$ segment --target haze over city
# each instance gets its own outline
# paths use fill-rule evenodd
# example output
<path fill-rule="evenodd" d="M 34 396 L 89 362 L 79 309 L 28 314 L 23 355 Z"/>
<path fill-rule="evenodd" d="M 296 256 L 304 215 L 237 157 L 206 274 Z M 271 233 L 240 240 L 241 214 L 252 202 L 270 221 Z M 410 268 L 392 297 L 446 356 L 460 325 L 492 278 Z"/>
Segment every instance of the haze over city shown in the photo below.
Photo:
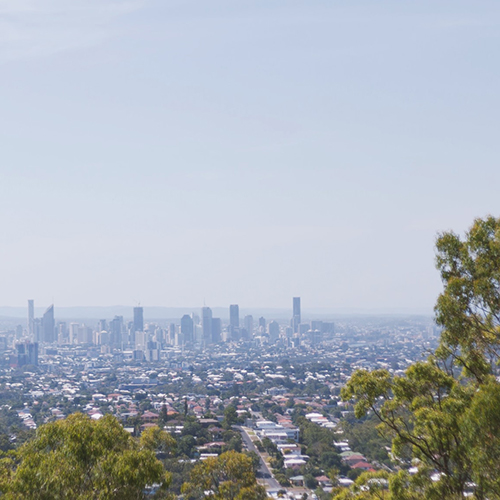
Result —
<path fill-rule="evenodd" d="M 491 63 L 498 50 L 498 2 L 434 1 L 411 3 L 258 1 L 245 4 L 225 1 L 50 1 L 0 1 L 0 70 L 2 154 L 0 193 L 2 237 L 0 306 L 24 307 L 30 297 L 40 306 L 106 306 L 225 307 L 233 302 L 248 308 L 288 308 L 290 297 L 300 294 L 306 307 L 332 311 L 431 312 L 441 285 L 434 264 L 434 242 L 438 231 L 464 231 L 475 217 L 499 212 L 496 120 L 499 112 L 499 66 Z"/>
<path fill-rule="evenodd" d="M 500 115 L 499 0 L 342 1 L 334 0 L 0 0 L 0 497 L 7 500 L 459 500 L 500 500 L 500 184 L 498 121 Z"/>

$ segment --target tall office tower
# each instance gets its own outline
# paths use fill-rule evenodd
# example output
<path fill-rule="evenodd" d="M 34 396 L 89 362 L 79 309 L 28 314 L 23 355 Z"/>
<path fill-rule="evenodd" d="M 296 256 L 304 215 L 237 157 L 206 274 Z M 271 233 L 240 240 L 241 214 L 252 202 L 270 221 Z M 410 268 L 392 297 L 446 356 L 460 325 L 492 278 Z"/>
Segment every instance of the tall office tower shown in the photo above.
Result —
<path fill-rule="evenodd" d="M 15 361 L 18 367 L 26 365 L 31 365 L 38 366 L 38 343 L 33 343 L 28 341 L 26 342 L 16 344 L 16 359 Z"/>
<path fill-rule="evenodd" d="M 208 307 L 202 307 L 202 341 L 205 346 L 210 344 L 212 341 L 212 310 Z"/>
<path fill-rule="evenodd" d="M 135 349 L 144 351 L 146 349 L 148 338 L 148 334 L 145 332 L 141 331 L 137 331 L 136 333 L 135 342 Z"/>
<path fill-rule="evenodd" d="M 262 332 L 265 332 L 266 326 L 266 321 L 264 317 L 260 317 L 258 321 L 259 327 L 260 328 L 262 328 Z"/>
<path fill-rule="evenodd" d="M 193 342 L 194 338 L 194 325 L 193 320 L 190 316 L 186 314 L 181 319 L 181 342 L 184 344 L 188 343 Z"/>
<path fill-rule="evenodd" d="M 134 317 L 133 324 L 133 328 L 135 332 L 140 332 L 144 331 L 143 307 L 134 307 L 133 311 Z"/>
<path fill-rule="evenodd" d="M 173 341 L 174 346 L 178 347 L 182 347 L 184 344 L 184 342 L 182 338 L 182 334 L 179 327 L 176 331 Z"/>
<path fill-rule="evenodd" d="M 229 309 L 230 319 L 229 324 L 234 328 L 239 328 L 240 324 L 239 323 L 239 307 L 236 303 L 235 305 L 230 305 Z"/>
<path fill-rule="evenodd" d="M 42 340 L 42 318 L 35 318 L 34 321 L 34 341 L 37 342 L 41 342 Z"/>
<path fill-rule="evenodd" d="M 54 310 L 54 306 L 52 305 L 47 308 L 44 314 L 42 320 L 42 338 L 43 342 L 51 343 L 55 341 L 55 329 Z"/>
<path fill-rule="evenodd" d="M 19 339 L 23 337 L 23 329 L 22 325 L 17 325 L 15 329 L 15 335 L 17 339 Z"/>
<path fill-rule="evenodd" d="M 275 321 L 274 320 L 268 323 L 268 330 L 270 341 L 271 343 L 275 343 L 279 338 L 280 330 L 279 324 Z"/>
<path fill-rule="evenodd" d="M 154 341 L 157 342 L 160 347 L 160 348 L 165 344 L 167 343 L 167 336 L 163 329 L 158 326 L 155 327 L 153 338 L 154 336 Z"/>
<path fill-rule="evenodd" d="M 84 324 L 78 326 L 78 343 L 81 344 L 92 344 L 93 342 L 93 332 L 92 328 L 89 327 Z"/>
<path fill-rule="evenodd" d="M 108 329 L 107 325 L 107 321 L 104 319 L 100 319 L 98 323 L 98 331 L 107 331 Z"/>
<path fill-rule="evenodd" d="M 293 312 L 292 325 L 294 330 L 294 334 L 298 332 L 299 325 L 301 322 L 301 312 L 300 297 L 293 297 Z"/>
<path fill-rule="evenodd" d="M 79 326 L 81 326 L 77 323 L 70 323 L 69 332 L 69 343 L 72 344 L 77 344 L 78 342 L 78 336 Z"/>
<path fill-rule="evenodd" d="M 34 325 L 35 321 L 34 314 L 34 300 L 28 300 L 28 310 L 27 327 L 27 331 L 28 337 L 32 342 L 35 338 L 35 330 Z"/>
<path fill-rule="evenodd" d="M 113 320 L 111 320 L 110 325 L 110 343 L 115 346 L 121 348 L 122 344 L 123 317 L 124 316 L 115 316 Z"/>
<path fill-rule="evenodd" d="M 65 322 L 59 322 L 58 325 L 58 344 L 62 345 L 63 344 L 67 344 L 68 342 L 68 335 L 67 326 Z"/>
<path fill-rule="evenodd" d="M 247 340 L 251 339 L 253 335 L 253 317 L 250 315 L 248 315 L 244 317 L 244 327 L 247 333 Z"/>
<path fill-rule="evenodd" d="M 169 326 L 168 330 L 169 344 L 172 345 L 177 345 L 175 344 L 176 330 L 176 326 L 174 323 L 170 323 Z"/>
<path fill-rule="evenodd" d="M 212 318 L 212 343 L 216 344 L 221 342 L 222 323 L 220 318 Z"/>

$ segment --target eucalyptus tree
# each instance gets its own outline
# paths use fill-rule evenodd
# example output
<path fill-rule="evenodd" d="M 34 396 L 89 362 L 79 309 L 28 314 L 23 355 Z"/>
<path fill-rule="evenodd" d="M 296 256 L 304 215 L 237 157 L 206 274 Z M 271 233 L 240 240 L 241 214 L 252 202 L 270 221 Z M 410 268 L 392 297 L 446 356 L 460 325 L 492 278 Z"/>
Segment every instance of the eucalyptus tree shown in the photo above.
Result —
<path fill-rule="evenodd" d="M 359 419 L 371 411 L 380 421 L 379 430 L 392 439 L 392 453 L 396 460 L 413 460 L 418 472 L 411 476 L 404 468 L 388 477 L 387 498 L 402 500 L 427 499 L 457 499 L 472 494 L 478 499 L 500 499 L 500 383 L 496 377 L 500 356 L 500 219 L 489 217 L 476 220 L 463 239 L 453 232 L 445 232 L 438 236 L 436 247 L 436 262 L 444 287 L 435 306 L 436 322 L 442 329 L 438 348 L 426 361 L 413 364 L 401 375 L 395 376 L 387 370 L 361 371 L 355 372 L 342 392 L 343 399 L 355 401 L 355 414 Z M 352 491 L 340 494 L 335 498 L 377 498 L 383 493 L 379 491 L 371 497 L 369 490 L 358 483 Z"/>

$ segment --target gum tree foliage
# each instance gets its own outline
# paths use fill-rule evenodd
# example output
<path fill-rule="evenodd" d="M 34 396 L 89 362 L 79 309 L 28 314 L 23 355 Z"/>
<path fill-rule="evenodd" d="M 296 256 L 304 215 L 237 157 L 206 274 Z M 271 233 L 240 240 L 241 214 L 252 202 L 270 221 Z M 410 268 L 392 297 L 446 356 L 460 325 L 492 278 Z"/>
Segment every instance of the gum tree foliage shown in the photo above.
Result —
<path fill-rule="evenodd" d="M 354 399 L 356 416 L 360 418 L 369 413 L 375 414 L 381 422 L 379 430 L 392 439 L 392 453 L 398 458 L 418 465 L 418 474 L 411 476 L 404 470 L 388 476 L 389 486 L 387 490 L 370 496 L 369 490 L 361 488 L 363 481 L 366 487 L 368 479 L 362 476 L 357 482 L 357 491 L 345 492 L 335 498 L 388 498 L 401 500 L 426 499 L 459 499 L 472 490 L 476 499 L 500 499 L 500 384 L 495 376 L 498 371 L 500 340 L 500 219 L 490 217 L 476 220 L 463 239 L 451 231 L 439 235 L 436 246 L 436 261 L 444 287 L 435 307 L 436 321 L 442 328 L 439 347 L 425 362 L 414 363 L 402 376 L 394 376 L 386 370 L 356 371 L 342 393 L 345 400 Z M 439 481 L 430 481 L 430 474 L 438 474 Z"/>
<path fill-rule="evenodd" d="M 140 439 L 140 445 L 145 449 L 153 450 L 158 455 L 167 458 L 172 455 L 177 451 L 177 443 L 171 434 L 161 429 L 157 426 L 146 428 L 142 433 Z"/>
<path fill-rule="evenodd" d="M 196 464 L 190 475 L 189 481 L 183 485 L 182 491 L 186 499 L 231 500 L 263 500 L 267 498 L 265 488 L 257 484 L 253 468 L 252 459 L 246 455 L 233 451 L 229 451 L 216 458 L 209 458 Z"/>
<path fill-rule="evenodd" d="M 389 475 L 386 471 L 379 471 L 375 472 L 364 472 L 357 478 L 351 490 L 338 487 L 333 490 L 337 493 L 335 497 L 336 500 L 384 500 L 388 499 L 390 494 L 387 487 L 388 483 L 387 479 Z"/>
<path fill-rule="evenodd" d="M 222 424 L 225 429 L 229 429 L 238 422 L 238 417 L 236 409 L 232 404 L 228 405 L 224 411 L 224 419 Z"/>
<path fill-rule="evenodd" d="M 75 413 L 62 420 L 41 426 L 38 430 L 35 438 L 27 442 L 15 453 L 3 458 L 0 463 L 0 490 L 6 499 L 44 500 L 55 499 L 73 499 L 126 500 L 146 498 L 145 488 L 149 485 L 157 484 L 160 492 L 155 496 L 160 497 L 169 484 L 169 474 L 165 472 L 162 464 L 156 457 L 155 453 L 157 449 L 169 450 L 173 440 L 166 432 L 147 430 L 139 442 L 130 436 L 113 416 L 107 415 L 95 422 L 81 413 Z"/>

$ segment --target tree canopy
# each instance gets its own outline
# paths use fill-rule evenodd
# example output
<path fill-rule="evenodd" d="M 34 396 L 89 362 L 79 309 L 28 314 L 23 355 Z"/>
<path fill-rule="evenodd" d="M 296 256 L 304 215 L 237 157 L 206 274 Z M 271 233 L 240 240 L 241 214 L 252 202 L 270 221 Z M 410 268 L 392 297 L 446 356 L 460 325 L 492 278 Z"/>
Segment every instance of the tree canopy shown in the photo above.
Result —
<path fill-rule="evenodd" d="M 370 488 L 360 486 L 369 484 L 369 476 L 360 477 L 355 487 L 348 493 L 339 494 L 338 498 L 389 498 L 401 500 L 423 498 L 440 500 L 463 498 L 465 494 L 473 494 L 476 499 L 500 499 L 500 384 L 495 377 L 498 369 L 500 342 L 500 219 L 490 217 L 476 220 L 463 239 L 451 231 L 438 236 L 436 247 L 436 261 L 444 287 L 435 307 L 436 323 L 443 328 L 438 349 L 424 362 L 419 362 L 409 367 L 403 375 L 395 376 L 387 370 L 356 371 L 342 392 L 343 398 L 356 400 L 355 413 L 358 418 L 372 412 L 381 420 L 380 431 L 392 439 L 392 453 L 401 465 L 401 471 L 387 476 L 389 488 L 370 495 Z M 407 470 L 410 463 L 417 466 L 418 472 L 411 476 Z"/>
<path fill-rule="evenodd" d="M 233 451 L 228 451 L 215 458 L 209 458 L 196 464 L 191 473 L 189 482 L 185 483 L 181 489 L 188 499 L 198 499 L 205 498 L 209 500 L 264 500 L 266 496 L 265 488 L 257 484 L 253 468 L 252 457 Z"/>
<path fill-rule="evenodd" d="M 33 440 L 27 442 L 14 454 L 1 460 L 0 490 L 7 499 L 43 500 L 64 499 L 88 500 L 137 499 L 145 498 L 147 486 L 156 485 L 160 491 L 167 487 L 169 482 L 169 474 L 165 472 L 162 464 L 156 457 L 154 449 L 158 446 L 165 447 L 171 444 L 170 440 L 159 432 L 147 432 L 140 443 L 133 439 L 113 416 L 107 415 L 99 420 L 95 421 L 80 413 L 75 413 L 62 420 L 41 426 Z"/>

